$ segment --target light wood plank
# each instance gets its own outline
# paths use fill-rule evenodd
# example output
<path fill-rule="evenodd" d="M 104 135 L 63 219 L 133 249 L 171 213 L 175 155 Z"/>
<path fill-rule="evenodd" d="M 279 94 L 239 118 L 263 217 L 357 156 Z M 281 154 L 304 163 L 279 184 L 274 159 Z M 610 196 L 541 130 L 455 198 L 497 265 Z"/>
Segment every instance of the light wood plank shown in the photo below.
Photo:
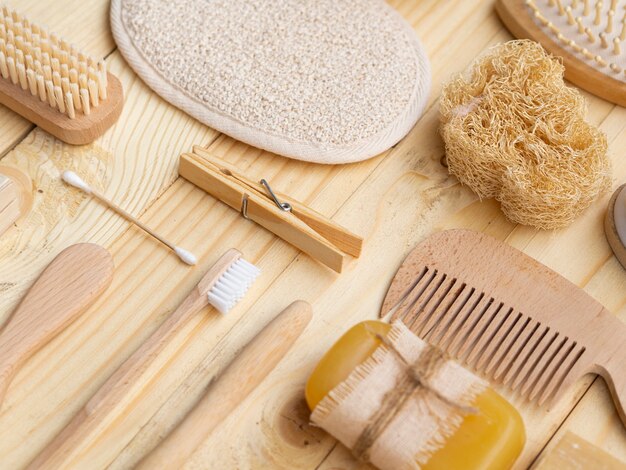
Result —
<path fill-rule="evenodd" d="M 361 163 L 337 168 L 289 161 L 217 135 L 172 108 L 146 89 L 116 54 L 111 65 L 123 82 L 128 99 L 120 122 L 93 147 L 67 149 L 36 130 L 4 160 L 28 170 L 38 190 L 32 217 L 9 237 L 0 238 L 0 316 L 5 319 L 35 275 L 63 246 L 78 240 L 96 241 L 111 248 L 117 268 L 112 288 L 75 324 L 30 361 L 16 377 L 0 415 L 0 467 L 18 468 L 30 460 L 62 427 L 121 362 L 140 345 L 194 285 L 207 267 L 232 245 L 263 269 L 263 275 L 239 307 L 225 318 L 202 314 L 178 335 L 137 387 L 134 396 L 111 411 L 109 418 L 67 462 L 77 466 L 127 468 L 137 461 L 194 403 L 216 372 L 259 327 L 297 297 L 313 303 L 314 319 L 291 353 L 200 448 L 188 462 L 190 467 L 354 468 L 354 463 L 332 439 L 310 426 L 302 394 L 305 379 L 320 356 L 341 333 L 359 320 L 376 317 L 389 282 L 401 260 L 415 244 L 437 228 L 471 227 L 507 241 L 571 279 L 623 318 L 626 274 L 608 252 L 600 221 L 607 200 L 601 199 L 569 229 L 549 234 L 509 224 L 493 201 L 480 202 L 465 188 L 460 187 L 439 163 L 444 151 L 438 132 L 437 98 L 444 79 L 461 70 L 487 46 L 511 38 L 494 15 L 491 2 L 476 0 L 461 2 L 395 0 L 391 2 L 417 29 L 433 62 L 434 85 L 429 110 L 409 136 L 386 155 Z M 366 239 L 362 258 L 350 262 L 340 277 L 175 176 L 177 156 L 195 143 L 203 144 L 252 175 L 267 178 L 277 189 L 308 204 Z M 529 440 L 518 467 L 524 469 L 551 440 L 563 422 L 590 440 L 609 443 L 611 452 L 622 459 L 626 452 L 626 439 L 602 383 L 587 379 L 552 410 L 538 409 L 511 397 L 524 416 Z M 200 255 L 200 266 L 190 270 L 155 243 L 97 204 L 57 183 L 58 171 L 67 164 L 141 219 Z M 616 182 L 626 179 L 626 165 L 618 158 L 626 140 L 624 111 L 588 94 L 591 122 L 600 123 L 611 141 Z M 90 36 L 87 27 L 75 33 Z"/>

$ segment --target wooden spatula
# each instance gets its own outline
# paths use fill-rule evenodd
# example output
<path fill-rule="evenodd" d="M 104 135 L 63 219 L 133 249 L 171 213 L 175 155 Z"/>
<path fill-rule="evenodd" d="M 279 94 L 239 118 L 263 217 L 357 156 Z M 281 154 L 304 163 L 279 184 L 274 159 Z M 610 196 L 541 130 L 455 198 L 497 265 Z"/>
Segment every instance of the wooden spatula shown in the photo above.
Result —
<path fill-rule="evenodd" d="M 392 282 L 382 307 L 382 316 L 394 309 L 392 319 L 401 319 L 413 332 L 493 380 L 507 385 L 540 404 L 557 397 L 585 373 L 600 374 L 608 384 L 621 419 L 626 426 L 626 326 L 585 292 L 553 271 L 519 251 L 483 234 L 465 230 L 451 230 L 434 234 L 416 247 L 404 261 Z"/>
<path fill-rule="evenodd" d="M 113 272 L 113 261 L 108 251 L 96 244 L 77 244 L 65 249 L 49 264 L 24 297 L 0 334 L 0 404 L 15 373 L 20 366 L 76 319 L 111 283 Z"/>

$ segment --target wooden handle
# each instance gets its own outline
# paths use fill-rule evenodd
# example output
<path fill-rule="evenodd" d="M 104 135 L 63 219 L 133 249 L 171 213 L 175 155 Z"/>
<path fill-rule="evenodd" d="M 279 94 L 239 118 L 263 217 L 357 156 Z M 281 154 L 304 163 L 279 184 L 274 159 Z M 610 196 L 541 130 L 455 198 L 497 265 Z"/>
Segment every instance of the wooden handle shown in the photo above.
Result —
<path fill-rule="evenodd" d="M 82 444 L 89 434 L 98 428 L 114 408 L 132 392 L 137 382 L 164 349 L 197 312 L 208 305 L 207 293 L 213 284 L 233 262 L 242 255 L 237 250 L 231 249 L 226 252 L 209 270 L 181 304 L 137 350 L 114 372 L 66 426 L 42 451 L 29 465 L 28 469 L 55 468 L 63 468 L 67 466 L 66 458 Z"/>
<path fill-rule="evenodd" d="M 211 433 L 262 381 L 284 356 L 309 322 L 312 314 L 310 305 L 302 301 L 296 301 L 274 319 L 249 343 L 243 349 L 210 387 L 207 393 L 176 429 L 150 454 L 142 461 L 139 467 L 143 469 L 166 468 L 181 468 L 184 463 Z"/>
<path fill-rule="evenodd" d="M 596 335 L 594 345 L 598 349 L 597 360 L 591 372 L 599 374 L 605 381 L 609 389 L 618 414 L 622 422 L 626 427 L 626 325 L 617 317 L 604 309 L 596 318 Z"/>
<path fill-rule="evenodd" d="M 78 244 L 65 249 L 49 264 L 24 297 L 0 335 L 0 404 L 7 388 L 17 369 L 28 359 L 76 319 L 111 283 L 113 272 L 113 260 L 108 251 L 96 244 Z"/>
<path fill-rule="evenodd" d="M 624 426 L 626 426 L 626 356 L 619 361 L 615 361 L 610 364 L 608 370 L 609 374 L 604 377 L 610 391 L 618 414 Z"/>

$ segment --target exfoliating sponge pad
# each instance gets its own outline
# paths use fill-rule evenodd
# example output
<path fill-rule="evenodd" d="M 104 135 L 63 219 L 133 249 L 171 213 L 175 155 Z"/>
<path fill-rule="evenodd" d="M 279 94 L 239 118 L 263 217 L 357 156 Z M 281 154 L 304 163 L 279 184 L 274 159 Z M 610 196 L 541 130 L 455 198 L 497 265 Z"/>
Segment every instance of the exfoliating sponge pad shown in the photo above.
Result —
<path fill-rule="evenodd" d="M 423 112 L 430 87 L 430 65 L 413 30 L 400 15 L 382 0 L 111 0 L 111 22 L 113 34 L 120 51 L 139 76 L 163 98 L 205 124 L 246 143 L 282 155 L 306 161 L 335 164 L 364 160 L 387 150 L 407 134 Z"/>
<path fill-rule="evenodd" d="M 577 89 L 566 86 L 563 80 L 563 64 L 549 54 L 537 43 L 526 39 L 499 44 L 476 60 L 465 75 L 458 75 L 443 87 L 440 104 L 441 132 L 445 143 L 447 164 L 450 172 L 482 198 L 494 198 L 500 201 L 504 214 L 513 222 L 545 229 L 555 229 L 568 225 L 591 204 L 596 197 L 610 186 L 611 165 L 607 155 L 607 139 L 599 129 L 585 121 L 586 105 L 584 98 Z"/>

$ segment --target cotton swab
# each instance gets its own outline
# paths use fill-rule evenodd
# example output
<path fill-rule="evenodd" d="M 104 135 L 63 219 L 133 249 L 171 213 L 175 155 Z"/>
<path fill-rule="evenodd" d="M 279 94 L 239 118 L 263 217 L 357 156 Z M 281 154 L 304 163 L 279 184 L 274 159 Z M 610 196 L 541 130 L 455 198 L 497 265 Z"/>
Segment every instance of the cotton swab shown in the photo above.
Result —
<path fill-rule="evenodd" d="M 197 262 L 197 257 L 190 252 L 180 247 L 176 246 L 153 231 L 136 218 L 95 190 L 91 187 L 73 171 L 67 170 L 62 173 L 62 178 L 64 182 L 81 190 L 84 192 L 93 196 L 105 205 L 129 221 L 133 223 L 150 235 L 155 238 L 175 252 L 178 257 L 185 263 L 189 265 L 195 265 Z"/>

